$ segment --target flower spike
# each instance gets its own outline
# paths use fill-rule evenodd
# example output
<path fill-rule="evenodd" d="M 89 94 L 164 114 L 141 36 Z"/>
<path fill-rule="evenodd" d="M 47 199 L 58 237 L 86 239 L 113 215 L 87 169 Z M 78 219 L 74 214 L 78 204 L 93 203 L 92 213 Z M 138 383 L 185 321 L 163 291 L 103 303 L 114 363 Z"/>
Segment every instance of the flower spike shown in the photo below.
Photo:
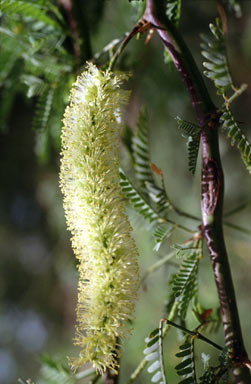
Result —
<path fill-rule="evenodd" d="M 64 207 L 68 228 L 72 234 L 72 246 L 79 263 L 78 267 L 80 276 L 79 280 L 78 295 L 76 338 L 75 343 L 82 348 L 78 358 L 71 362 L 74 369 L 87 362 L 92 362 L 93 366 L 102 374 L 107 368 L 117 371 L 118 339 L 123 338 L 128 334 L 125 324 L 126 320 L 131 319 L 135 303 L 139 281 L 136 246 L 132 236 L 132 230 L 125 212 L 125 204 L 119 182 L 118 155 L 121 107 L 128 102 L 129 92 L 120 89 L 120 84 L 129 76 L 122 74 L 115 74 L 109 71 L 102 72 L 94 64 L 88 64 L 87 68 L 78 78 L 72 89 L 70 97 L 70 104 L 66 109 L 63 121 L 60 184 L 64 197 Z"/>

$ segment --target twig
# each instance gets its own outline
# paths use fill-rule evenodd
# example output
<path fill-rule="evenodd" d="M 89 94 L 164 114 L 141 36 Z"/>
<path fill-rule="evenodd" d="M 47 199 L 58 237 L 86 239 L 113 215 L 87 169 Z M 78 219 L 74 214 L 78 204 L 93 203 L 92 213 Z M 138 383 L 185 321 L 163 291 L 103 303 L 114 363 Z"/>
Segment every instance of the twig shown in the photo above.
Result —
<path fill-rule="evenodd" d="M 237 225 L 232 223 L 226 222 L 224 222 L 225 225 L 233 229 L 246 234 L 249 235 L 251 235 L 251 230 L 248 229 Z"/>
<path fill-rule="evenodd" d="M 104 383 L 107 384 L 117 384 L 119 379 L 119 375 L 110 369 L 107 369 L 107 370 L 104 376 Z"/>
<path fill-rule="evenodd" d="M 141 279 L 141 285 L 144 281 L 149 275 L 150 274 L 159 269 L 161 266 L 170 261 L 170 259 L 174 257 L 176 253 L 176 251 L 172 251 L 174 252 L 171 252 L 167 255 L 159 260 L 155 263 L 148 267 L 144 273 Z"/>
<path fill-rule="evenodd" d="M 190 233 L 195 233 L 195 231 L 190 229 L 187 227 L 177 223 L 170 219 L 166 217 L 163 218 L 162 219 L 161 217 L 160 222 L 164 223 L 162 222 L 166 222 L 169 223 L 177 227 L 178 228 Z"/>
<path fill-rule="evenodd" d="M 223 347 L 220 346 L 198 332 L 189 330 L 186 328 L 171 321 L 166 319 L 164 319 L 166 322 L 168 324 L 183 331 L 184 332 L 198 339 L 203 341 L 217 349 L 221 351 L 223 350 Z"/>
<path fill-rule="evenodd" d="M 73 8 L 72 1 L 70 0 L 58 0 L 59 4 L 64 8 L 66 15 L 67 20 L 69 25 L 72 36 L 72 44 L 74 53 L 77 58 L 81 57 L 80 56 L 80 51 L 78 43 L 79 39 L 79 37 L 77 29 L 77 23 L 74 16 L 73 12 Z"/>
<path fill-rule="evenodd" d="M 229 217 L 239 212 L 244 209 L 250 205 L 251 207 L 251 201 L 249 200 L 245 202 L 230 210 L 224 214 L 224 218 Z"/>
<path fill-rule="evenodd" d="M 239 89 L 234 89 L 234 94 L 229 98 L 225 97 L 225 102 L 227 107 L 238 97 L 248 88 L 247 84 L 242 84 Z"/>
<path fill-rule="evenodd" d="M 109 64 L 109 69 L 111 70 L 114 66 L 116 62 L 116 61 L 121 54 L 124 49 L 129 42 L 133 37 L 139 33 L 146 31 L 150 29 L 150 24 L 145 22 L 144 19 L 140 19 L 139 21 L 133 28 L 125 37 L 122 41 L 118 48 L 112 57 Z"/>
<path fill-rule="evenodd" d="M 127 384 L 132 384 L 139 375 L 143 370 L 147 364 L 148 363 L 146 359 L 144 357 L 131 375 L 129 379 L 126 383 Z M 168 317 L 168 320 L 171 321 L 175 318 L 177 311 L 178 307 L 178 303 L 176 300 L 173 304 Z M 165 337 L 167 333 L 171 326 L 166 323 L 163 328 L 163 338 Z"/>
<path fill-rule="evenodd" d="M 130 384 L 134 382 L 135 380 L 143 370 L 147 364 L 147 362 L 144 357 L 140 363 L 135 370 L 131 375 L 129 379 L 126 383 L 126 384 Z"/>
<path fill-rule="evenodd" d="M 128 36 L 129 32 L 127 32 L 124 37 L 120 38 L 114 39 L 107 44 L 102 50 L 94 54 L 94 60 L 98 60 L 103 54 L 108 53 L 111 55 L 112 50 L 119 44 L 121 43 L 126 36 Z"/>

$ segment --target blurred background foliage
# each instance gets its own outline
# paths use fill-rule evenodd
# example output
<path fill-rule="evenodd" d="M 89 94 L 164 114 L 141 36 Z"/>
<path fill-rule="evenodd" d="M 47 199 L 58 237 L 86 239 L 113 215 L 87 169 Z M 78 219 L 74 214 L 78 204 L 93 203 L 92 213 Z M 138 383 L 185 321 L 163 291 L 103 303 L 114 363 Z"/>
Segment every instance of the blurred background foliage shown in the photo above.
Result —
<path fill-rule="evenodd" d="M 13 384 L 20 377 L 42 383 L 39 374 L 41 356 L 48 353 L 55 359 L 67 365 L 66 356 L 76 354 L 71 342 L 74 334 L 77 275 L 69 234 L 66 228 L 58 182 L 61 121 L 71 85 L 87 59 L 95 57 L 98 65 L 107 61 L 110 50 L 103 54 L 102 49 L 114 39 L 121 39 L 133 26 L 140 15 L 142 5 L 141 1 L 111 0 L 74 1 L 74 8 L 71 13 L 67 7 L 71 1 L 1 1 L 0 26 L 0 87 L 0 160 L 0 237 L 1 251 L 0 266 L 0 384 Z M 146 105 L 149 114 L 151 161 L 163 171 L 167 192 L 176 205 L 195 215 L 200 215 L 200 174 L 198 165 L 194 178 L 189 174 L 185 144 L 174 119 L 177 115 L 187 120 L 195 121 L 187 94 L 173 66 L 164 62 L 163 47 L 155 35 L 147 45 L 144 34 L 130 43 L 119 60 L 117 68 L 133 73 L 127 87 L 132 90 L 130 104 L 125 114 L 126 124 L 134 131 L 141 106 Z M 175 270 L 175 264 L 166 264 L 164 268 L 148 277 L 140 290 L 132 336 L 124 345 L 121 366 L 121 382 L 125 382 L 143 356 L 144 340 L 151 330 L 157 327 L 159 320 L 165 313 L 165 304 L 169 295 L 168 278 Z M 243 131 L 250 140 L 251 70 L 251 2 L 242 1 L 242 18 L 237 18 L 228 12 L 228 51 L 235 84 L 247 83 L 250 87 L 235 103 L 233 107 L 237 120 L 242 122 Z M 250 218 L 251 208 L 250 203 L 246 209 L 228 220 L 249 230 L 249 234 L 225 227 L 226 238 L 247 350 L 251 353 L 249 299 L 251 287 L 250 272 L 251 229 Z M 199 33 L 208 33 L 208 23 L 214 21 L 217 14 L 216 0 L 184 0 L 182 8 L 180 29 L 198 64 L 202 70 Z M 220 143 L 226 180 L 225 211 L 250 199 L 251 181 L 236 149 L 231 149 L 227 139 L 223 136 Z M 178 231 L 163 245 L 158 253 L 154 252 L 150 226 L 129 208 L 129 212 L 140 254 L 140 266 L 142 273 L 152 264 L 169 252 L 170 244 L 186 241 L 186 234 Z M 200 299 L 205 307 L 217 311 L 218 301 L 208 255 L 206 251 L 201 263 L 199 277 Z M 178 382 L 173 366 L 177 364 L 177 350 L 176 331 L 172 330 L 165 341 L 167 371 L 171 383 Z M 125 146 L 121 152 L 121 163 L 130 176 L 130 160 Z M 198 343 L 196 354 L 199 360 L 202 351 L 210 353 L 215 360 L 213 348 Z M 137 378 L 137 383 L 151 382 L 149 375 L 145 372 Z M 215 102 L 221 104 L 209 80 L 205 79 Z M 222 328 L 212 337 L 217 343 L 223 344 Z M 179 223 L 194 228 L 194 222 L 179 217 Z M 190 328 L 196 325 L 192 316 L 187 320 Z"/>

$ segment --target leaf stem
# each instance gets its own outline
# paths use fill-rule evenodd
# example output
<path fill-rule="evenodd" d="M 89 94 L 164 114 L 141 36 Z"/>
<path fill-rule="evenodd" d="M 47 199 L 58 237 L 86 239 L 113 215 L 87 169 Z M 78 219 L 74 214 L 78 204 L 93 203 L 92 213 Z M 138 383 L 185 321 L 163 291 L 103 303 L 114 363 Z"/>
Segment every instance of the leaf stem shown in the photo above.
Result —
<path fill-rule="evenodd" d="M 201 218 L 198 217 L 186 212 L 182 210 L 181 210 L 173 204 L 172 205 L 172 206 L 175 212 L 179 215 L 190 219 L 199 222 L 197 221 L 201 221 Z"/>
<path fill-rule="evenodd" d="M 198 332 L 189 330 L 186 328 L 171 321 L 166 319 L 166 323 L 181 330 L 186 333 L 198 339 L 203 341 L 217 349 L 221 351 L 223 350 L 223 347 L 220 346 Z"/>
<path fill-rule="evenodd" d="M 116 62 L 116 61 L 123 51 L 124 49 L 132 38 L 137 34 L 144 31 L 148 30 L 150 26 L 148 23 L 144 23 L 144 21 L 143 20 L 139 20 L 139 21 L 133 28 L 130 32 L 126 34 L 126 35 L 122 41 L 114 54 L 111 59 L 109 65 L 109 70 L 112 70 Z"/>
<path fill-rule="evenodd" d="M 225 99 L 227 106 L 228 106 L 248 88 L 248 85 L 246 84 L 242 84 L 240 87 L 240 88 L 233 90 L 235 91 L 233 95 L 228 99 L 229 98 L 225 98 Z"/>
<path fill-rule="evenodd" d="M 187 227 L 177 223 L 170 219 L 166 217 L 163 218 L 162 219 L 161 217 L 160 222 L 166 222 L 171 224 L 177 227 L 178 228 L 190 233 L 195 233 L 195 231 L 190 229 Z"/>
<path fill-rule="evenodd" d="M 125 384 L 132 384 L 139 375 L 143 370 L 147 364 L 148 363 L 146 359 L 144 357 L 131 375 L 129 379 Z M 168 317 L 168 320 L 172 321 L 175 317 L 178 309 L 178 302 L 175 301 L 173 304 Z M 166 322 L 163 327 L 163 338 L 165 337 L 170 327 Z"/>
<path fill-rule="evenodd" d="M 251 206 L 251 200 L 249 200 L 245 202 L 230 210 L 224 214 L 224 218 L 229 217 L 239 212 L 249 206 Z"/>
<path fill-rule="evenodd" d="M 229 222 L 224 222 L 225 225 L 233 229 L 246 234 L 249 235 L 251 235 L 251 230 L 248 229 L 237 225 Z"/>
<path fill-rule="evenodd" d="M 143 275 L 141 279 L 141 285 L 147 277 L 152 273 L 159 269 L 161 266 L 170 261 L 170 259 L 174 257 L 176 253 L 176 251 L 172 251 L 174 252 L 171 252 L 164 257 L 159 260 L 155 263 L 151 265 L 151 266 L 147 268 Z"/>

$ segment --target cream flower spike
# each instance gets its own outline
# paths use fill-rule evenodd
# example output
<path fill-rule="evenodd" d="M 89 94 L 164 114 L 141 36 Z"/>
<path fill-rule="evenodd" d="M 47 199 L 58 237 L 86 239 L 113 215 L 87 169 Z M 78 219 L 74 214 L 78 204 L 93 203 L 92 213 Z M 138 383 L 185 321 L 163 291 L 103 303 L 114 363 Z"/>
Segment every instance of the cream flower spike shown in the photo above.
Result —
<path fill-rule="evenodd" d="M 137 259 L 137 252 L 132 235 L 132 230 L 125 212 L 125 206 L 119 182 L 118 155 L 120 126 L 119 122 L 121 106 L 128 102 L 129 92 L 120 89 L 120 85 L 128 76 L 107 71 L 103 72 L 91 63 L 87 68 L 78 78 L 72 89 L 70 97 L 70 104 L 66 109 L 63 121 L 60 184 L 64 197 L 64 207 L 68 228 L 72 234 L 72 246 L 79 263 L 78 267 L 80 275 L 78 291 L 77 322 L 75 344 L 82 348 L 78 358 L 71 362 L 74 369 L 89 361 L 102 374 L 108 367 L 116 372 L 118 365 L 116 356 L 119 352 L 117 341 L 127 335 L 128 331 L 125 326 L 125 321 L 132 318 L 139 282 L 139 277 Z"/>

